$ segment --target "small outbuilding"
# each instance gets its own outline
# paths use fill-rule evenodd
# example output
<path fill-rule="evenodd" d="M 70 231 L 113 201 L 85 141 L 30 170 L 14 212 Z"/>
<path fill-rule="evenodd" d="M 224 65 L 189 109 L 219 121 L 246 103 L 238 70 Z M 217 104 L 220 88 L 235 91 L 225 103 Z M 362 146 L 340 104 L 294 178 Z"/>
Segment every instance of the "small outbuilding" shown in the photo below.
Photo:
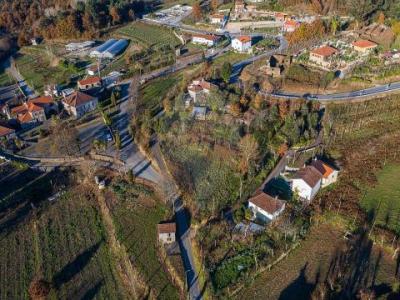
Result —
<path fill-rule="evenodd" d="M 167 244 L 174 243 L 176 240 L 176 223 L 174 222 L 169 222 L 167 223 L 159 223 L 157 226 L 158 237 L 159 241 L 163 244 Z"/>
<path fill-rule="evenodd" d="M 248 206 L 252 211 L 255 218 L 265 223 L 270 222 L 274 220 L 284 211 L 285 207 L 285 202 L 281 200 L 276 197 L 275 198 L 259 190 L 256 194 L 251 197 L 248 201 Z"/>

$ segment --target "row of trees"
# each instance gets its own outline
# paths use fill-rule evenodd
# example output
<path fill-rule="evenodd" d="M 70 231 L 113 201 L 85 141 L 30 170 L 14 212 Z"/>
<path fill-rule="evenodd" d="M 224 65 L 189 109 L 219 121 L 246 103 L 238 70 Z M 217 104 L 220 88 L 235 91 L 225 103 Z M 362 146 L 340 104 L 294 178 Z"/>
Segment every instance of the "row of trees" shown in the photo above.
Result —
<path fill-rule="evenodd" d="M 19 44 L 27 43 L 31 37 L 40 35 L 46 38 L 62 38 L 95 37 L 98 29 L 135 19 L 135 12 L 140 13 L 147 9 L 146 5 L 152 5 L 142 1 L 128 1 L 124 0 L 108 1 L 99 1 L 91 0 L 83 2 L 67 1 L 60 3 L 56 0 L 37 1 L 19 0 L 13 1 L 3 1 L 0 6 L 0 19 L 1 29 L 5 32 L 12 34 L 19 33 Z"/>

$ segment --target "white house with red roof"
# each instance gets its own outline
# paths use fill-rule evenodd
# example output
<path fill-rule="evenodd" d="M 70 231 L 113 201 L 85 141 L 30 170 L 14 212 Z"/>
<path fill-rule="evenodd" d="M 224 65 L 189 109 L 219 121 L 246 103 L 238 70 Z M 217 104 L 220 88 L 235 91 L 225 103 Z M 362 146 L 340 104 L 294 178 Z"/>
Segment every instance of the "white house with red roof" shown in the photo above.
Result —
<path fill-rule="evenodd" d="M 225 15 L 220 13 L 214 13 L 216 14 L 211 14 L 210 17 L 210 23 L 213 24 L 223 24 L 225 21 Z"/>
<path fill-rule="evenodd" d="M 283 31 L 287 33 L 294 32 L 299 26 L 300 28 L 301 23 L 297 21 L 293 20 L 286 20 L 283 25 Z"/>
<path fill-rule="evenodd" d="M 298 171 L 295 175 L 291 182 L 291 188 L 293 192 L 297 194 L 300 198 L 307 201 L 311 201 L 315 196 L 321 188 L 322 180 L 322 175 L 315 167 L 311 166 L 306 166 Z"/>
<path fill-rule="evenodd" d="M 264 222 L 269 222 L 274 220 L 284 211 L 285 207 L 285 201 L 279 200 L 276 196 L 275 198 L 269 195 L 262 191 L 257 191 L 248 201 L 248 207 L 252 210 L 254 217 Z"/>
<path fill-rule="evenodd" d="M 175 222 L 171 222 L 169 223 L 161 223 L 157 224 L 157 226 L 158 238 L 161 243 L 164 244 L 174 243 L 176 240 L 176 224 Z"/>
<path fill-rule="evenodd" d="M 371 41 L 367 40 L 357 40 L 352 43 L 352 46 L 354 50 L 363 54 L 367 54 L 377 47 L 378 45 L 375 43 Z"/>
<path fill-rule="evenodd" d="M 63 105 L 65 110 L 71 115 L 72 115 L 76 118 L 80 118 L 81 117 L 88 112 L 95 110 L 97 108 L 98 100 L 97 98 L 79 91 L 76 91 L 71 94 L 63 99 L 62 102 Z"/>
<path fill-rule="evenodd" d="M 210 47 L 214 46 L 218 41 L 220 38 L 220 37 L 215 35 L 209 34 L 193 34 L 192 37 L 192 42 L 196 44 L 201 44 Z"/>
<path fill-rule="evenodd" d="M 102 80 L 101 78 L 97 76 L 92 76 L 94 77 L 89 77 L 78 81 L 78 89 L 84 91 L 86 91 L 94 88 L 98 88 L 102 87 Z"/>
<path fill-rule="evenodd" d="M 240 36 L 235 38 L 234 38 L 231 43 L 232 48 L 236 51 L 241 52 L 248 52 L 251 48 L 252 44 L 252 40 L 250 36 Z"/>
<path fill-rule="evenodd" d="M 339 171 L 333 167 L 321 160 L 316 159 L 312 161 L 311 166 L 312 166 L 320 172 L 322 176 L 321 186 L 323 188 L 327 186 L 336 182 L 338 178 Z"/>
<path fill-rule="evenodd" d="M 334 58 L 339 52 L 339 50 L 330 46 L 323 46 L 310 51 L 310 56 L 309 61 L 321 66 L 329 68 L 332 64 Z"/>
<path fill-rule="evenodd" d="M 195 103 L 199 102 L 200 98 L 209 95 L 212 90 L 218 88 L 213 84 L 203 79 L 194 80 L 188 87 L 188 93 Z"/>

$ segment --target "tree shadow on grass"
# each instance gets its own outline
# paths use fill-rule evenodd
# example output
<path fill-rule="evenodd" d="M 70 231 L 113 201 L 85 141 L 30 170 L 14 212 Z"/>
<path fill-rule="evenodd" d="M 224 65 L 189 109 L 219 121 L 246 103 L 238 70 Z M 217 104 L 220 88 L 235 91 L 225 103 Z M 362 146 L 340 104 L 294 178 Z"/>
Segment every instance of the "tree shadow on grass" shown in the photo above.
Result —
<path fill-rule="evenodd" d="M 293 296 L 296 295 L 296 299 L 300 300 L 303 299 L 310 299 L 311 294 L 315 287 L 315 283 L 309 282 L 306 275 L 306 271 L 308 266 L 308 262 L 307 262 L 300 271 L 298 277 L 284 289 L 281 293 L 279 297 L 279 300 L 289 300 L 293 299 Z"/>
<path fill-rule="evenodd" d="M 104 280 L 100 280 L 94 285 L 88 289 L 85 293 L 80 299 L 83 300 L 91 300 L 95 298 L 97 294 L 100 290 L 101 288 L 104 284 Z"/>
<path fill-rule="evenodd" d="M 68 282 L 77 274 L 83 270 L 97 251 L 103 241 L 101 239 L 100 241 L 88 248 L 80 254 L 72 261 L 66 265 L 54 276 L 53 280 L 55 288 L 58 289 L 64 284 Z"/>

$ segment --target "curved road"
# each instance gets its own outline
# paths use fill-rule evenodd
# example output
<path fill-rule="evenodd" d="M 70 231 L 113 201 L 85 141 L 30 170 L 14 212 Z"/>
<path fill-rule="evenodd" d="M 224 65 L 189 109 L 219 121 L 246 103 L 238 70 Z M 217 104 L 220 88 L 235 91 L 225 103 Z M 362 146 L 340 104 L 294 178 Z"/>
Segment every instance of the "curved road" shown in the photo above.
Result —
<path fill-rule="evenodd" d="M 385 94 L 385 93 L 400 92 L 400 82 L 396 82 L 388 84 L 381 85 L 365 89 L 348 92 L 341 93 L 327 94 L 308 94 L 290 93 L 280 92 L 272 93 L 262 92 L 263 94 L 285 99 L 304 99 L 314 101 L 326 102 L 339 101 L 347 101 L 355 99 L 360 99 L 373 96 L 377 96 Z"/>

